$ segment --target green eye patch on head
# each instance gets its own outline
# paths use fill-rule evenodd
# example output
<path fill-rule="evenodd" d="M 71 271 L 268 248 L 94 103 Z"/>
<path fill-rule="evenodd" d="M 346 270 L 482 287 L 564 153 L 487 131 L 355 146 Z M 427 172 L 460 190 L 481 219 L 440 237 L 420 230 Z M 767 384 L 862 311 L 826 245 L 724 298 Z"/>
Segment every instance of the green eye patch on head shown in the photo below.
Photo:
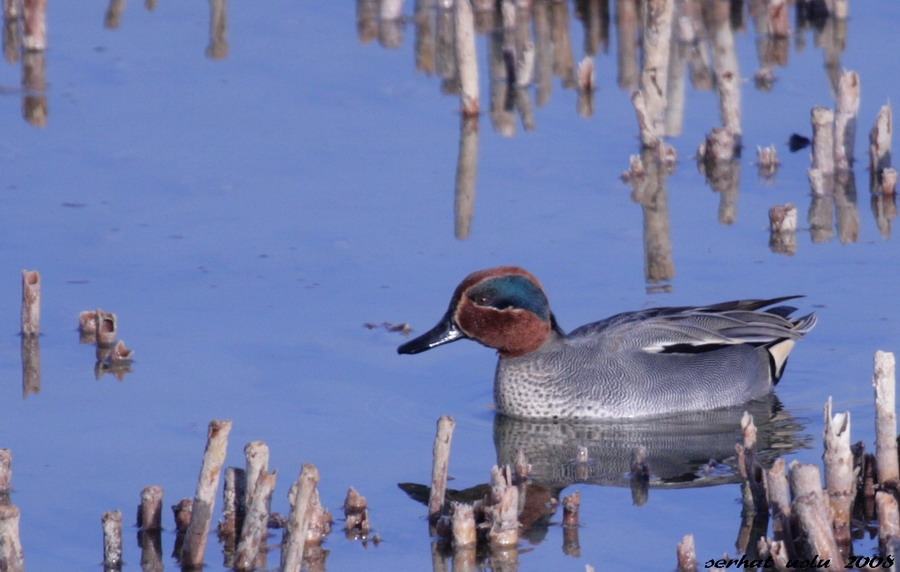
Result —
<path fill-rule="evenodd" d="M 545 320 L 549 320 L 550 314 L 549 303 L 544 293 L 535 283 L 525 276 L 513 275 L 508 275 L 486 280 L 472 288 L 468 293 L 468 298 L 477 305 L 501 310 L 514 309 L 521 309 L 529 311 Z"/>

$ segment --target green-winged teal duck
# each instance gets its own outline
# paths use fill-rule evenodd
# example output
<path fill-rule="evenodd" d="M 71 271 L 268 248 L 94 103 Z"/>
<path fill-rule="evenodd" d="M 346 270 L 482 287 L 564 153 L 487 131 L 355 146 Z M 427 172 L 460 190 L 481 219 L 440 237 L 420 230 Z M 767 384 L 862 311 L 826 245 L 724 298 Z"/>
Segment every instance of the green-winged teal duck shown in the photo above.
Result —
<path fill-rule="evenodd" d="M 781 376 L 791 349 L 817 322 L 814 314 L 792 319 L 793 307 L 776 305 L 795 296 L 761 300 L 740 300 L 699 307 L 669 307 L 627 312 L 583 326 L 567 334 L 559 327 L 540 283 L 531 273 L 519 267 L 505 266 L 472 272 L 455 290 L 447 313 L 433 329 L 398 348 L 398 354 L 414 354 L 466 337 L 498 350 L 499 359 L 495 374 L 494 397 L 498 411 L 521 418 L 629 418 L 738 405 L 768 394 Z"/>

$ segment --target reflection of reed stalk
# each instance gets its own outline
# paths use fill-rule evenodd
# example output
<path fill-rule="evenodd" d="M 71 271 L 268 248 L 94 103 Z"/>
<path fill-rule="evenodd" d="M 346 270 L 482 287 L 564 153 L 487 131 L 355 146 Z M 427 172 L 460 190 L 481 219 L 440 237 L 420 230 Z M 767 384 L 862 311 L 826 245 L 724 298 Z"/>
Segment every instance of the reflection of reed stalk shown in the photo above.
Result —
<path fill-rule="evenodd" d="M 460 84 L 461 112 L 466 117 L 476 117 L 479 112 L 479 94 L 477 60 L 475 40 L 474 17 L 470 0 L 456 0 L 455 5 L 455 39 L 457 63 L 459 72 Z"/>

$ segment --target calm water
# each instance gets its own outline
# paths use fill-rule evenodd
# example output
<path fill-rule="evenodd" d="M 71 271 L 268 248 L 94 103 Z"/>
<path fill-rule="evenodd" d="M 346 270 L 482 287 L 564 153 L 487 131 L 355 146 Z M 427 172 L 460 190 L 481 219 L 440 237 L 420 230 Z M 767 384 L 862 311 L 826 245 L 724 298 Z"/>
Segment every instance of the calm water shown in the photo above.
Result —
<path fill-rule="evenodd" d="M 705 133 L 720 123 L 715 93 L 686 85 L 682 134 L 669 139 L 680 159 L 667 184 L 673 276 L 661 284 L 646 281 L 642 209 L 619 178 L 638 148 L 629 90 L 620 88 L 616 26 L 597 57 L 593 117 L 577 115 L 577 93 L 554 78 L 548 102 L 534 108 L 534 129 L 506 137 L 492 128 L 485 36 L 479 36 L 482 94 L 474 215 L 465 240 L 455 237 L 454 190 L 459 144 L 458 97 L 442 94 L 442 79 L 416 70 L 414 5 L 402 7 L 409 20 L 395 49 L 381 46 L 353 3 L 229 2 L 226 40 L 212 45 L 207 2 L 129 3 L 115 21 L 106 2 L 50 2 L 44 92 L 23 91 L 21 61 L 0 64 L 1 184 L 0 189 L 0 320 L 7 332 L 0 340 L 0 445 L 14 451 L 14 502 L 22 512 L 21 531 L 28 570 L 95 570 L 101 558 L 100 515 L 121 508 L 130 524 L 142 486 L 163 485 L 167 506 L 193 494 L 209 420 L 233 419 L 228 465 L 243 466 L 242 446 L 253 439 L 267 442 L 280 477 L 272 507 L 285 512 L 287 489 L 305 461 L 318 465 L 323 503 L 337 513 L 349 485 L 367 496 L 381 546 L 365 548 L 334 532 L 326 543 L 329 570 L 424 570 L 433 566 L 423 507 L 408 499 L 396 484 L 428 481 L 435 420 L 444 413 L 458 420 L 450 466 L 456 489 L 485 482 L 496 456 L 491 395 L 494 355 L 475 344 L 460 343 L 412 358 L 395 355 L 402 335 L 362 324 L 407 322 L 420 333 L 442 315 L 455 283 L 475 268 L 518 263 L 540 276 L 564 329 L 627 309 L 798 293 L 804 309 L 819 312 L 820 324 L 798 347 L 777 392 L 785 410 L 801 427 L 797 440 L 810 443 L 787 458 L 819 463 L 822 403 L 831 394 L 837 411 L 852 411 L 854 440 L 873 443 L 871 361 L 875 349 L 898 350 L 897 238 L 880 232 L 870 206 L 866 165 L 867 134 L 882 103 L 900 100 L 900 61 L 890 56 L 900 4 L 881 0 L 853 3 L 839 65 L 860 72 L 863 87 L 856 144 L 856 202 L 847 211 L 859 230 L 818 242 L 807 228 L 809 150 L 789 154 L 785 143 L 792 132 L 808 133 L 811 107 L 834 104 L 822 46 L 811 29 L 794 36 L 772 91 L 755 90 L 752 75 L 760 67 L 753 21 L 746 13 L 734 39 L 743 85 L 743 154 L 738 194 L 713 193 L 691 158 Z M 651 491 L 646 503 L 636 505 L 627 486 L 574 485 L 582 493 L 580 555 L 564 555 L 559 515 L 541 538 L 521 542 L 520 569 L 671 569 L 678 540 L 691 531 L 701 560 L 732 553 L 741 522 L 738 485 Z M 117 313 L 121 338 L 136 352 L 131 374 L 95 379 L 93 347 L 78 344 L 77 313 L 99 307 Z M 40 392 L 23 399 L 19 323 L 21 269 L 38 268 L 44 277 Z M 792 257 L 769 250 L 767 210 L 788 201 L 797 204 L 801 228 Z M 776 144 L 783 163 L 774 182 L 759 179 L 754 164 L 755 146 Z M 569 25 L 574 62 L 585 56 L 584 26 L 576 19 Z M 140 569 L 140 554 L 130 529 L 126 531 L 127 570 Z M 221 569 L 220 547 L 212 541 L 206 554 L 211 570 Z M 173 523 L 166 513 L 163 552 L 172 551 Z M 727 200 L 730 225 L 720 219 L 720 201 Z M 46 105 L 45 126 L 32 113 Z"/>

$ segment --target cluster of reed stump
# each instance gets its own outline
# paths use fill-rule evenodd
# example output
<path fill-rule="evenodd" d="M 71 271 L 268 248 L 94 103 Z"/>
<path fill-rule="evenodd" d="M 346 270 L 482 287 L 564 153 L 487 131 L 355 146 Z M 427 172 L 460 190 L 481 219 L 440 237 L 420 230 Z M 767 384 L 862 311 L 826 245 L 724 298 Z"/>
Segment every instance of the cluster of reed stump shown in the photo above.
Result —
<path fill-rule="evenodd" d="M 787 467 L 783 459 L 778 459 L 769 470 L 761 466 L 756 460 L 756 429 L 751 416 L 746 414 L 742 422 L 743 443 L 736 445 L 738 467 L 743 478 L 743 520 L 737 548 L 742 558 L 703 556 L 698 562 L 693 535 L 686 535 L 677 548 L 678 570 L 684 572 L 697 570 L 702 563 L 704 569 L 761 568 L 782 571 L 815 568 L 892 568 L 900 553 L 900 463 L 898 449 L 895 392 L 895 361 L 893 353 L 878 351 L 875 355 L 873 383 L 875 398 L 876 437 L 874 454 L 865 452 L 864 443 L 850 444 L 850 412 L 833 413 L 830 397 L 824 408 L 824 488 L 819 468 L 816 464 L 793 462 Z M 853 539 L 863 537 L 867 534 L 878 534 L 878 553 L 858 555 L 853 553 Z M 773 536 L 767 536 L 770 514 Z"/>

